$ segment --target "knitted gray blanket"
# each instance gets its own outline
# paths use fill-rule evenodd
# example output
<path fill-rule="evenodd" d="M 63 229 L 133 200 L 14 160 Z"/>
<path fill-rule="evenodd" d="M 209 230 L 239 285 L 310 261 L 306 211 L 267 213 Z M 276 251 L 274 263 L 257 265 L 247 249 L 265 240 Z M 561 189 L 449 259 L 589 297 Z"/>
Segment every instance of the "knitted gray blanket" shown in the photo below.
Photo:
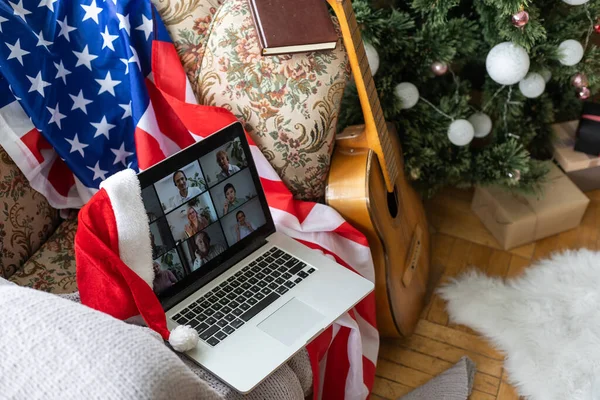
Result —
<path fill-rule="evenodd" d="M 59 296 L 13 285 L 0 278 L 0 397 L 10 399 L 195 399 L 218 400 L 222 399 L 301 400 L 311 391 L 312 372 L 306 351 L 301 352 L 274 373 L 249 394 L 241 395 L 224 384 L 208 372 L 165 346 L 160 335 L 147 328 L 126 323 L 81 305 L 77 294 Z"/>

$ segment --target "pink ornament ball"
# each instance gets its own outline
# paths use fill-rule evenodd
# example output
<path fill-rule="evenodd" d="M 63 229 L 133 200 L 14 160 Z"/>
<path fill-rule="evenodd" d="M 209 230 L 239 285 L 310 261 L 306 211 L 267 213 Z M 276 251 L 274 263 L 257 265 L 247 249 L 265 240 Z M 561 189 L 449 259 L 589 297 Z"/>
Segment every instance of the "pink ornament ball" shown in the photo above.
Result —
<path fill-rule="evenodd" d="M 579 89 L 577 93 L 579 99 L 584 100 L 588 99 L 590 97 L 591 93 L 588 87 L 583 87 Z"/>
<path fill-rule="evenodd" d="M 512 23 L 515 27 L 522 28 L 529 22 L 529 15 L 527 11 L 523 10 L 522 10 L 512 16 Z"/>
<path fill-rule="evenodd" d="M 588 85 L 588 80 L 586 75 L 582 73 L 577 73 L 573 77 L 572 76 L 571 83 L 574 87 L 579 88 L 587 87 Z"/>
<path fill-rule="evenodd" d="M 445 74 L 448 70 L 448 66 L 446 63 L 437 61 L 431 65 L 431 68 L 433 72 L 436 76 L 441 76 Z"/>

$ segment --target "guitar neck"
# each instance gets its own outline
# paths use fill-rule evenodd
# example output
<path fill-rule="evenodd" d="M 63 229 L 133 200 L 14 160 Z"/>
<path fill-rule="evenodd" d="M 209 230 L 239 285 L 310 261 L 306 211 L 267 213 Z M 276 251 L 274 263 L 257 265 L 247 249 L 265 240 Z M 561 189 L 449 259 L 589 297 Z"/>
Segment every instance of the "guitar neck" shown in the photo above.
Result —
<path fill-rule="evenodd" d="M 398 165 L 389 135 L 373 79 L 357 22 L 352 7 L 351 0 L 327 0 L 339 20 L 344 43 L 348 56 L 357 89 L 362 110 L 364 115 L 367 146 L 376 153 L 382 168 L 388 191 L 392 192 L 399 172 Z"/>

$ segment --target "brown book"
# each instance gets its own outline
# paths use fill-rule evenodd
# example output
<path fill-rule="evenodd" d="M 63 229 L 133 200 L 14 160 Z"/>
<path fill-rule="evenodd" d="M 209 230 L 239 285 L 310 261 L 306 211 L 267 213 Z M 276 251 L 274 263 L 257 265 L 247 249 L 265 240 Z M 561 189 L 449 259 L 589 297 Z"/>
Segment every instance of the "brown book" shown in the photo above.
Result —
<path fill-rule="evenodd" d="M 262 55 L 271 55 L 335 49 L 337 42 L 338 36 L 335 30 L 327 7 L 326 0 L 248 0 L 259 38 Z"/>

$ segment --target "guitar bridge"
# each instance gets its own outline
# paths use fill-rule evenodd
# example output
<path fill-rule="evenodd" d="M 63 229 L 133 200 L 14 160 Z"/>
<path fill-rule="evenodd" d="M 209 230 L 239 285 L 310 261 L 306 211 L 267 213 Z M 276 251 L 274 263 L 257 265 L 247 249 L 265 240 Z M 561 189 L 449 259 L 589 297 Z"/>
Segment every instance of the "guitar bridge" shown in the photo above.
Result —
<path fill-rule="evenodd" d="M 417 225 L 411 242 L 410 251 L 408 255 L 405 271 L 402 280 L 403 286 L 408 287 L 411 282 L 418 265 L 418 260 L 419 262 L 422 246 L 422 238 L 423 232 L 420 226 Z"/>

